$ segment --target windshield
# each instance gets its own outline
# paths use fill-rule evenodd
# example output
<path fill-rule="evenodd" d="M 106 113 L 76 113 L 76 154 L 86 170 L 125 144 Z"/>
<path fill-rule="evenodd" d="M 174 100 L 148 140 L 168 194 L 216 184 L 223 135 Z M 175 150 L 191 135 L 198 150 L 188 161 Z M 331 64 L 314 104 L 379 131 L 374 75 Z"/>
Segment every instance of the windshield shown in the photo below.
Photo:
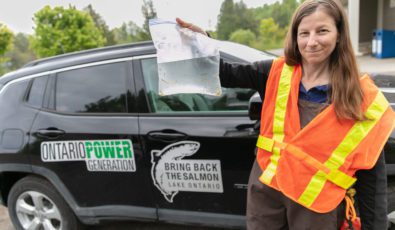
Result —
<path fill-rule="evenodd" d="M 220 48 L 220 51 L 241 59 L 251 63 L 256 61 L 272 59 L 275 58 L 275 55 L 269 53 L 263 52 L 253 48 L 240 44 L 232 42 L 226 41 L 220 41 L 218 44 Z"/>

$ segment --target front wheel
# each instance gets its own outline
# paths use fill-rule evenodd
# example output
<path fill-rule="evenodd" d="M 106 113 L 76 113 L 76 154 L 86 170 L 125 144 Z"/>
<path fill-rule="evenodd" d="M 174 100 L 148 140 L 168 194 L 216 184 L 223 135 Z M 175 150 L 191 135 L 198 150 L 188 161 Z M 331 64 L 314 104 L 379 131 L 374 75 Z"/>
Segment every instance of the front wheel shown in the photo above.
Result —
<path fill-rule="evenodd" d="M 69 207 L 62 197 L 52 185 L 51 183 L 44 179 L 32 176 L 29 176 L 22 179 L 15 184 L 10 191 L 8 199 L 8 207 L 11 220 L 17 230 L 23 230 L 27 229 L 36 230 L 45 230 L 49 229 L 58 230 L 69 230 L 80 229 L 81 225 L 71 209 Z"/>
<path fill-rule="evenodd" d="M 395 181 L 393 180 L 389 180 L 388 183 L 387 191 L 388 201 L 388 212 L 389 226 L 391 230 L 395 230 Z"/>

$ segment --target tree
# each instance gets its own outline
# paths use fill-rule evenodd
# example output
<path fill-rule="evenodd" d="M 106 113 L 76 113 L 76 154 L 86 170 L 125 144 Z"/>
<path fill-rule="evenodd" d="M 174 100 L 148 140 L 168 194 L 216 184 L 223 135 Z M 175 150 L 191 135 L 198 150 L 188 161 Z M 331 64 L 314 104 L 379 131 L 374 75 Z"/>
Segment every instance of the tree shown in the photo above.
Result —
<path fill-rule="evenodd" d="M 226 40 L 233 31 L 236 28 L 232 27 L 234 26 L 233 22 L 234 24 L 235 13 L 233 0 L 226 0 L 222 3 L 221 7 L 219 15 L 218 14 L 217 33 L 218 39 Z"/>
<path fill-rule="evenodd" d="M 293 13 L 298 6 L 302 0 L 284 0 L 281 2 L 276 2 L 272 4 L 265 4 L 261 7 L 251 9 L 255 19 L 260 21 L 259 26 L 259 32 L 256 41 L 257 42 L 251 46 L 261 50 L 268 49 L 279 48 L 283 46 L 283 41 L 285 37 L 287 29 Z"/>
<path fill-rule="evenodd" d="M 31 40 L 32 47 L 38 57 L 45 57 L 70 52 L 93 48 L 103 46 L 105 42 L 105 38 L 101 34 L 99 30 L 88 13 L 77 10 L 75 7 L 71 6 L 67 9 L 60 7 L 52 8 L 47 6 L 35 13 L 33 18 L 35 25 L 34 31 L 35 33 Z"/>
<path fill-rule="evenodd" d="M 13 34 L 4 24 L 0 23 L 0 55 L 4 55 L 10 48 L 12 43 L 13 35 Z"/>
<path fill-rule="evenodd" d="M 271 16 L 280 27 L 283 28 L 287 27 L 292 17 L 294 11 L 298 5 L 297 1 L 295 0 L 284 0 L 282 4 L 278 2 L 274 3 L 272 7 L 272 12 Z"/>
<path fill-rule="evenodd" d="M 271 13 L 272 9 L 271 5 L 265 3 L 263 6 L 252 9 L 253 15 L 255 19 L 260 21 L 260 20 L 264 19 L 269 18 L 271 17 Z"/>
<path fill-rule="evenodd" d="M 131 21 L 127 23 L 123 23 L 121 27 L 115 28 L 111 31 L 114 35 L 115 42 L 118 44 L 128 43 L 133 42 L 140 41 L 140 34 L 144 33 L 142 28 L 141 28 L 134 23 L 134 22 Z"/>
<path fill-rule="evenodd" d="M 284 38 L 285 38 L 286 30 L 279 27 L 279 25 L 275 22 L 273 18 L 269 18 L 267 19 L 262 19 L 260 23 L 259 31 L 260 37 L 259 35 L 258 43 L 256 48 L 263 50 L 267 49 L 280 48 L 282 45 Z"/>
<path fill-rule="evenodd" d="M 153 4 L 152 0 L 143 0 L 142 12 L 144 17 L 144 19 L 143 30 L 139 33 L 138 38 L 138 40 L 142 41 L 146 40 L 150 40 L 152 39 L 150 34 L 149 27 L 149 20 L 157 17 L 157 14 Z"/>
<path fill-rule="evenodd" d="M 273 18 L 276 23 L 282 28 L 286 28 L 288 25 L 292 17 L 293 13 L 299 4 L 300 4 L 298 0 L 284 0 L 280 3 L 281 2 L 276 2 L 272 4 L 265 4 L 261 7 L 258 7 L 252 10 L 255 19 L 260 21 L 260 20 L 269 18 Z"/>
<path fill-rule="evenodd" d="M 88 6 L 84 8 L 84 11 L 88 13 L 92 18 L 97 28 L 99 28 L 100 31 L 103 36 L 106 40 L 106 45 L 112 45 L 116 44 L 116 43 L 113 32 L 111 31 L 110 30 L 104 19 L 103 20 L 102 16 L 97 13 L 93 8 L 91 4 L 88 5 Z"/>
<path fill-rule="evenodd" d="M 34 52 L 30 49 L 30 47 L 28 35 L 22 33 L 18 33 L 14 38 L 13 47 L 13 49 L 6 53 L 6 56 L 9 60 L 10 65 L 9 66 L 10 70 L 18 69 L 27 63 L 35 59 L 36 59 Z"/>
<path fill-rule="evenodd" d="M 0 68 L 0 76 L 7 72 L 8 66 L 8 58 L 3 56 L 11 47 L 12 46 L 13 34 L 6 26 L 0 23 Z"/>
<path fill-rule="evenodd" d="M 218 39 L 225 40 L 229 39 L 231 33 L 239 29 L 243 29 L 253 31 L 251 32 L 257 33 L 257 27 L 258 23 L 253 17 L 252 13 L 246 6 L 242 1 L 234 4 L 233 0 L 225 0 L 221 6 L 220 12 L 218 16 L 217 31 Z"/>
<path fill-rule="evenodd" d="M 250 46 L 255 42 L 256 38 L 255 34 L 250 30 L 246 30 L 240 29 L 238 30 L 237 30 L 230 35 L 230 41 L 232 41 Z"/>
<path fill-rule="evenodd" d="M 237 16 L 236 19 L 236 25 L 241 28 L 247 30 L 253 31 L 255 35 L 256 34 L 258 33 L 258 27 L 259 21 L 254 19 L 253 15 L 252 10 L 247 8 L 247 7 L 243 1 L 241 1 L 235 4 L 235 11 Z"/>

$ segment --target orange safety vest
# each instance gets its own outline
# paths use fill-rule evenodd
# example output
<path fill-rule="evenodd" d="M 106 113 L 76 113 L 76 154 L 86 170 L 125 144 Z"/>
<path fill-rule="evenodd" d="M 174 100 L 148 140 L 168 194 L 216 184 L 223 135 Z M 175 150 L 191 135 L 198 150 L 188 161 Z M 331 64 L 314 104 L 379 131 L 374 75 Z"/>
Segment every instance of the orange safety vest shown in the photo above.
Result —
<path fill-rule="evenodd" d="M 262 109 L 260 134 L 257 143 L 258 150 L 257 161 L 263 172 L 259 180 L 273 188 L 278 190 L 294 201 L 318 213 L 324 213 L 329 212 L 336 208 L 343 199 L 346 191 L 357 180 L 353 177 L 357 170 L 373 168 L 380 154 L 384 145 L 395 125 L 395 114 L 384 96 L 367 75 L 362 76 L 360 80 L 364 96 L 362 107 L 365 115 L 368 119 L 364 121 L 344 120 L 337 119 L 332 103 L 301 130 L 298 109 L 298 100 L 299 86 L 301 79 L 301 65 L 289 66 L 285 64 L 284 57 L 274 60 L 270 71 Z"/>

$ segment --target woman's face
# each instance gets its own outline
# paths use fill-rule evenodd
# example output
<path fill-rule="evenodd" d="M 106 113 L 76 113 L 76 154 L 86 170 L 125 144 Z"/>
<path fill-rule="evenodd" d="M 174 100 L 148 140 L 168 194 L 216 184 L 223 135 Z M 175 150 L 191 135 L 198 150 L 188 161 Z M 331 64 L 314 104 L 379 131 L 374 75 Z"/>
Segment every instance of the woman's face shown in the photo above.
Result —
<path fill-rule="evenodd" d="M 318 9 L 310 15 L 304 17 L 301 21 L 298 28 L 297 33 L 297 41 L 299 52 L 301 53 L 303 64 L 321 64 L 328 61 L 331 54 L 335 48 L 338 38 L 338 32 L 335 23 L 334 19 L 323 10 Z"/>

